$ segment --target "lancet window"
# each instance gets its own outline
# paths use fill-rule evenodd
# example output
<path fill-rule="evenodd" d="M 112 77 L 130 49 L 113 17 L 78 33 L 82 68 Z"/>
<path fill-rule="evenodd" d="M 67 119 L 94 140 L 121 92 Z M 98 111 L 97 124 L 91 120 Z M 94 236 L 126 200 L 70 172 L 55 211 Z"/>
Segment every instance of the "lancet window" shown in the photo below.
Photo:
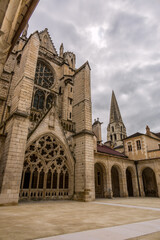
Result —
<path fill-rule="evenodd" d="M 20 194 L 20 199 L 51 199 L 68 198 L 69 188 L 69 178 L 70 178 L 69 174 L 67 157 L 63 148 L 59 141 L 53 136 L 53 135 L 49 134 L 42 137 L 35 141 L 27 148 L 24 162 Z"/>
<path fill-rule="evenodd" d="M 53 87 L 54 83 L 54 76 L 53 71 L 49 68 L 47 64 L 46 64 L 42 61 L 38 61 L 36 69 L 35 77 L 34 81 L 35 85 L 34 87 L 33 94 L 32 107 L 30 117 L 31 122 L 33 122 L 32 127 L 34 128 L 36 125 L 49 109 L 55 104 L 56 100 L 55 101 L 56 97 L 55 95 L 52 91 L 51 88 Z"/>
<path fill-rule="evenodd" d="M 37 109 L 37 110 L 45 108 L 44 107 L 44 105 L 45 95 L 43 91 L 38 89 L 35 93 L 33 105 L 33 107 Z"/>

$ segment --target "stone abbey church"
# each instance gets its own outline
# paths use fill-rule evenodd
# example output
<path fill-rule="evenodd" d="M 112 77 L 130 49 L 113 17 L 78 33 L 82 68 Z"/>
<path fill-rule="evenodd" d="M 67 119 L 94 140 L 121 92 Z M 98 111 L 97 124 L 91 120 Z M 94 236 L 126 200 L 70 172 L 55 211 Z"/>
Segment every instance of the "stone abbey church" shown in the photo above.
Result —
<path fill-rule="evenodd" d="M 27 39 L 27 26 L 13 49 L 6 63 L 0 78 L 0 204 L 15 203 L 19 201 L 39 200 L 70 199 L 85 201 L 91 201 L 97 198 L 103 198 L 136 196 L 145 197 L 143 196 L 160 197 L 160 134 L 151 132 L 147 125 L 145 134 L 139 132 L 127 137 L 126 130 L 114 92 L 112 94 L 110 112 L 110 118 L 107 130 L 107 142 L 103 144 L 101 137 L 101 123 L 98 118 L 92 125 L 91 91 L 90 86 L 90 67 L 88 61 L 79 68 L 75 68 L 76 56 L 71 52 L 65 52 L 62 43 L 58 54 L 52 41 L 47 29 L 41 32 L 35 32 Z"/>

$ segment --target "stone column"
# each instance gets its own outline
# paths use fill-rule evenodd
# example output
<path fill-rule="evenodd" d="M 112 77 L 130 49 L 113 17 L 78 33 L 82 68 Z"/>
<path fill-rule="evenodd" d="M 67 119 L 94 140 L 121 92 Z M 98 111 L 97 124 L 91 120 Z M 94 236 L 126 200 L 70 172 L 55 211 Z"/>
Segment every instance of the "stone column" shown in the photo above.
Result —
<path fill-rule="evenodd" d="M 145 197 L 144 186 L 143 185 L 142 172 L 141 174 L 139 170 L 138 172 L 139 179 L 140 191 L 141 197 Z"/>
<path fill-rule="evenodd" d="M 127 183 L 125 171 L 123 169 L 122 176 L 121 175 L 122 179 L 120 182 L 120 193 L 121 197 L 128 197 Z"/>
<path fill-rule="evenodd" d="M 112 169 L 108 168 L 107 177 L 107 196 L 108 198 L 112 198 L 113 197 L 112 184 L 111 174 L 111 170 Z"/>
<path fill-rule="evenodd" d="M 135 197 L 139 197 L 139 191 L 138 187 L 137 176 L 134 174 L 132 174 L 132 179 L 133 193 L 134 198 Z"/>

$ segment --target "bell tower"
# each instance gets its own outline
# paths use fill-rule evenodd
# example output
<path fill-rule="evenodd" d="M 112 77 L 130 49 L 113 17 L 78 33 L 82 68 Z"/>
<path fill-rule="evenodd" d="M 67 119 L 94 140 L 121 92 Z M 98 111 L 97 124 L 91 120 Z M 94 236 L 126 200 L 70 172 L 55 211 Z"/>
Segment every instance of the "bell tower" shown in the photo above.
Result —
<path fill-rule="evenodd" d="M 109 123 L 107 129 L 107 141 L 110 141 L 112 145 L 113 146 L 115 147 L 123 145 L 123 139 L 127 136 L 126 131 L 126 129 L 122 119 L 118 104 L 113 90 L 112 92 L 111 102 L 110 109 L 110 118 Z"/>

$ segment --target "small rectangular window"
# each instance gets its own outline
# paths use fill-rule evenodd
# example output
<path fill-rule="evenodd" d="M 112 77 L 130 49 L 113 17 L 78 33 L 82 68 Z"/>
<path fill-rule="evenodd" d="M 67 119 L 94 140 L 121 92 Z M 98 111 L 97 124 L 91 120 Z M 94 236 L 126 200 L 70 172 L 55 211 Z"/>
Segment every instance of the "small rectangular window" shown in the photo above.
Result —
<path fill-rule="evenodd" d="M 128 151 L 131 152 L 132 152 L 132 147 L 131 143 L 128 143 Z"/>
<path fill-rule="evenodd" d="M 114 136 L 115 142 L 117 139 L 117 137 L 115 133 Z"/>
<path fill-rule="evenodd" d="M 72 100 L 73 99 L 69 98 L 69 104 L 72 105 Z"/>
<path fill-rule="evenodd" d="M 137 150 L 140 150 L 141 148 L 141 144 L 140 140 L 137 140 L 136 142 L 137 146 Z"/>

